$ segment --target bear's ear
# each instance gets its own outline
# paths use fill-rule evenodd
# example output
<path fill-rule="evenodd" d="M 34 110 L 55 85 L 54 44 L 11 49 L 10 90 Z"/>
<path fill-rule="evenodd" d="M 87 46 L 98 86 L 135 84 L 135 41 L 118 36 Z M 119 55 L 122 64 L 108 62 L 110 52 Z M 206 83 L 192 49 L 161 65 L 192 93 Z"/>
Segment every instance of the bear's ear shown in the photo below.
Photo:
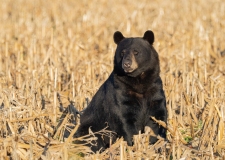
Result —
<path fill-rule="evenodd" d="M 154 33 L 150 30 L 149 30 L 145 32 L 143 38 L 144 39 L 148 41 L 151 45 L 154 43 Z"/>
<path fill-rule="evenodd" d="M 117 44 L 123 39 L 125 38 L 120 31 L 116 31 L 114 34 L 113 39 L 114 37 L 114 42 Z"/>

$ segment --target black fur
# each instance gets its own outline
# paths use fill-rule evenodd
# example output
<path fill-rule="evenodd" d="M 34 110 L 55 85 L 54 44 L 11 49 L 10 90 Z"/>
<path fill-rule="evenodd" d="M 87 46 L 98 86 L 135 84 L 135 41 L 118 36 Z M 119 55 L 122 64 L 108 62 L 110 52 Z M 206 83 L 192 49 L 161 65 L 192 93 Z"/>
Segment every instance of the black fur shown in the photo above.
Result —
<path fill-rule="evenodd" d="M 167 115 L 166 102 L 161 79 L 159 75 L 160 71 L 158 54 L 152 45 L 154 41 L 154 35 L 152 31 L 146 31 L 143 38 L 125 38 L 122 33 L 117 31 L 114 35 L 114 41 L 117 45 L 114 60 L 114 69 L 109 77 L 99 89 L 86 109 L 81 116 L 80 123 L 81 123 L 75 135 L 77 137 L 88 134 L 89 127 L 94 133 L 104 128 L 108 125 L 108 130 L 116 132 L 116 134 L 113 138 L 113 142 L 117 137 L 122 137 L 127 141 L 128 145 L 132 145 L 132 136 L 138 134 L 139 130 L 143 132 L 145 126 L 149 126 L 154 131 L 156 135 L 158 134 L 165 138 L 166 136 L 166 130 L 153 121 L 149 116 L 154 116 L 157 120 L 167 121 Z M 131 61 L 136 61 L 138 67 L 131 72 L 125 72 L 123 68 L 123 58 L 131 54 L 136 54 L 132 57 L 136 57 Z M 100 148 L 104 149 L 109 146 L 109 139 L 106 137 L 102 138 L 102 136 L 98 135 L 97 146 L 92 146 L 92 150 L 95 151 L 99 150 Z M 156 142 L 157 138 L 151 138 L 150 143 Z"/>

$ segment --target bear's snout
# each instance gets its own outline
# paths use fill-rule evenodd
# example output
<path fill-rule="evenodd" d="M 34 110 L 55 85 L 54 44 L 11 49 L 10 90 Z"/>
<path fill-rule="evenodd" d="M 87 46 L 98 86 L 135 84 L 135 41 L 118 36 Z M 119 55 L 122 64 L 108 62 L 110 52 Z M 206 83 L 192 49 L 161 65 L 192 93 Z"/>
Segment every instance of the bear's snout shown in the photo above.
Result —
<path fill-rule="evenodd" d="M 123 65 L 125 68 L 130 68 L 131 64 L 131 62 L 127 60 L 126 60 Z"/>
<path fill-rule="evenodd" d="M 122 63 L 122 67 L 125 72 L 129 72 L 128 73 L 133 71 L 133 69 L 131 67 L 132 63 L 131 56 L 127 55 L 129 56 L 125 56 L 123 59 Z"/>
<path fill-rule="evenodd" d="M 122 67 L 125 73 L 130 73 L 134 71 L 134 70 L 138 68 L 138 66 L 135 58 L 133 54 L 128 54 L 130 55 L 126 55 L 123 59 L 122 63 Z"/>

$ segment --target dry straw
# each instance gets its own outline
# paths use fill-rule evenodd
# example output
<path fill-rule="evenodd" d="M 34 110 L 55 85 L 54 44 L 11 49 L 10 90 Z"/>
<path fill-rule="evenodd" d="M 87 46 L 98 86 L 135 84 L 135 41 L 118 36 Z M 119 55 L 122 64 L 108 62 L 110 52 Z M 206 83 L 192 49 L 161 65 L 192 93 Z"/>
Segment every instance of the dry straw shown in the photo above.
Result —
<path fill-rule="evenodd" d="M 150 2 L 146 0 L 142 1 L 95 0 L 91 1 L 57 0 L 49 1 L 41 0 L 37 1 L 27 0 L 0 0 L 0 146 L 0 159 L 81 159 L 170 159 L 188 160 L 193 159 L 225 159 L 224 119 L 225 107 L 225 58 L 224 54 L 225 46 L 225 1 L 221 0 L 171 1 L 158 0 Z M 79 117 L 75 126 L 73 116 L 64 112 L 66 118 L 58 125 L 60 118 L 68 105 L 73 105 L 79 110 L 85 108 L 94 94 L 112 71 L 114 51 L 116 46 L 113 42 L 112 37 L 114 31 L 119 30 L 123 32 L 125 36 L 142 36 L 147 29 L 153 30 L 156 37 L 154 46 L 159 53 L 161 65 L 161 74 L 167 99 L 168 117 L 168 126 L 158 120 L 154 120 L 168 129 L 166 141 L 159 137 L 159 141 L 153 145 L 148 144 L 149 137 L 154 134 L 147 127 L 145 133 L 134 136 L 134 146 L 128 146 L 123 139 L 119 139 L 106 150 L 101 153 L 93 154 L 89 148 L 73 143 L 76 139 L 72 137 L 79 124 Z M 84 136 L 79 138 L 89 144 L 94 137 Z M 63 139 L 64 130 L 71 133 L 68 139 Z M 111 132 L 104 130 L 99 134 L 106 134 L 110 136 Z"/>

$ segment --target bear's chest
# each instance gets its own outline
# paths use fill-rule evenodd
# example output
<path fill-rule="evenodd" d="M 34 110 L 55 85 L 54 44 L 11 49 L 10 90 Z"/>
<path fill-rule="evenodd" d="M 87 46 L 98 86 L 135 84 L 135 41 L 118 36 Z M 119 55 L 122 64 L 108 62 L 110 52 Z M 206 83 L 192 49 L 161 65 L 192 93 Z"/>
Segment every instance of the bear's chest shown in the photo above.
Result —
<path fill-rule="evenodd" d="M 129 107 L 129 110 L 134 110 L 136 112 L 140 111 L 145 110 L 147 111 L 151 105 L 151 96 L 146 96 L 146 94 L 142 94 L 131 90 L 129 90 L 124 94 L 123 99 L 123 104 L 127 107 Z"/>
<path fill-rule="evenodd" d="M 134 126 L 137 130 L 142 130 L 146 123 L 150 118 L 151 112 L 153 112 L 154 108 L 153 110 L 151 103 L 151 98 L 146 96 L 145 94 L 142 94 L 129 90 L 120 97 L 122 102 L 119 106 L 119 110 L 120 110 L 119 114 L 121 118 L 125 122 L 130 125 Z"/>

